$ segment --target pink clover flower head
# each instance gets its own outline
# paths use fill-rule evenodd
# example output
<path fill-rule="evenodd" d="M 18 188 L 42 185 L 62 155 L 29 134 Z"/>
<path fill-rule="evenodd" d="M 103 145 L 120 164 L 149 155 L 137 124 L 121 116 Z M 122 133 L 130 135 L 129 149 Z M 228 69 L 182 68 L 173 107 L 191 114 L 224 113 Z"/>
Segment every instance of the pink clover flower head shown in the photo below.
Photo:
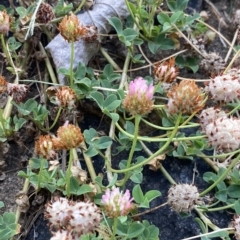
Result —
<path fill-rule="evenodd" d="M 117 187 L 113 186 L 112 189 L 113 190 L 107 189 L 105 193 L 102 197 L 101 202 L 103 204 L 106 211 L 106 214 L 110 217 L 116 217 L 120 216 L 127 215 L 132 208 L 132 204 L 133 198 L 131 198 L 130 191 L 128 190 L 124 193 Z"/>
<path fill-rule="evenodd" d="M 124 108 L 128 111 L 133 115 L 144 115 L 150 113 L 153 108 L 153 102 L 154 88 L 153 84 L 147 85 L 147 81 L 141 77 L 138 77 L 129 83 L 129 90 L 127 95 L 123 103 Z"/>

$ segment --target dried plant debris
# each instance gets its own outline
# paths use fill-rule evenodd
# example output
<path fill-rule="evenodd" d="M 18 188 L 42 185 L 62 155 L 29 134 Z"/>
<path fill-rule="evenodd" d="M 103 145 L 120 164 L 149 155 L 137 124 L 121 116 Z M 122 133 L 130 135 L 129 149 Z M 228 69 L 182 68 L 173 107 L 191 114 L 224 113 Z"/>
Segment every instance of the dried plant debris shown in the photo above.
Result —
<path fill-rule="evenodd" d="M 92 10 L 86 10 L 83 14 L 77 15 L 81 25 L 82 24 L 89 26 L 93 25 L 97 27 L 99 34 L 105 34 L 109 32 L 111 28 L 110 24 L 108 23 L 108 19 L 115 16 L 123 19 L 127 17 L 129 13 L 125 4 L 124 0 L 97 0 L 95 4 L 92 8 Z M 70 62 L 71 44 L 66 41 L 59 33 L 45 48 L 50 51 L 54 62 L 57 69 L 62 68 L 60 67 L 69 68 L 70 66 Z M 89 61 L 98 51 L 98 41 L 89 42 L 83 39 L 79 39 L 74 45 L 76 54 L 75 55 L 73 66 L 75 68 L 79 62 L 87 65 Z M 61 84 L 64 84 L 64 76 L 60 74 L 58 76 Z M 58 51 L 55 50 L 58 49 Z"/>

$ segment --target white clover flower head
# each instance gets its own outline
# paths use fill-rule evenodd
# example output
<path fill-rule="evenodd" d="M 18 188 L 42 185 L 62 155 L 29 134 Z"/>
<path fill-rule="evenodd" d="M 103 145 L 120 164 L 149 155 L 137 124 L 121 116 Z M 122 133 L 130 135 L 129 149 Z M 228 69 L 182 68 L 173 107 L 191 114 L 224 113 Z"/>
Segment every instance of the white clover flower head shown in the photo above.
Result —
<path fill-rule="evenodd" d="M 132 204 L 131 203 L 133 200 L 133 198 L 131 198 L 130 191 L 128 190 L 124 193 L 117 187 L 113 186 L 111 191 L 109 188 L 108 188 L 105 193 L 102 197 L 101 202 L 103 204 L 106 211 L 106 214 L 110 217 L 115 217 L 120 216 L 127 215 L 132 208 Z"/>
<path fill-rule="evenodd" d="M 223 117 L 215 120 L 211 123 L 208 124 L 205 128 L 205 132 L 208 138 L 209 143 L 217 150 L 220 152 L 229 152 L 234 151 L 238 149 L 240 145 L 240 120 L 232 118 Z"/>
<path fill-rule="evenodd" d="M 201 202 L 198 190 L 196 186 L 188 184 L 177 184 L 170 187 L 170 188 L 168 192 L 168 202 L 169 204 L 173 209 L 174 210 L 179 213 L 182 212 L 189 212 L 193 209 L 196 204 L 201 203 Z"/>
<path fill-rule="evenodd" d="M 54 236 L 59 236 L 60 233 L 64 234 L 69 238 L 62 238 L 67 240 L 74 239 L 78 239 L 81 235 L 93 232 L 96 227 L 100 224 L 101 216 L 98 208 L 94 203 L 88 202 L 80 202 L 70 201 L 65 198 L 60 198 L 52 202 L 49 202 L 46 206 L 45 217 L 49 220 L 50 226 L 53 229 L 61 233 L 56 232 Z M 63 232 L 67 229 L 67 233 Z"/>
<path fill-rule="evenodd" d="M 217 75 L 219 76 L 214 77 L 208 82 L 206 88 L 205 86 L 205 91 L 211 94 L 213 99 L 217 101 L 223 101 L 228 102 L 234 100 L 239 99 L 240 95 L 240 74 L 239 70 L 235 69 L 231 69 L 227 74 Z"/>
<path fill-rule="evenodd" d="M 143 115 L 148 114 L 153 108 L 153 103 L 154 87 L 151 83 L 148 87 L 146 80 L 145 80 L 141 77 L 136 78 L 133 82 L 132 80 L 129 85 L 129 90 L 123 103 L 124 108 L 133 115 L 138 115 L 136 114 Z"/>
<path fill-rule="evenodd" d="M 203 130 L 205 130 L 206 126 L 210 123 L 211 123 L 218 118 L 225 117 L 227 117 L 227 114 L 219 108 L 210 107 L 203 110 L 202 110 L 201 114 L 199 114 L 198 118 L 200 119 L 200 123 Z"/>

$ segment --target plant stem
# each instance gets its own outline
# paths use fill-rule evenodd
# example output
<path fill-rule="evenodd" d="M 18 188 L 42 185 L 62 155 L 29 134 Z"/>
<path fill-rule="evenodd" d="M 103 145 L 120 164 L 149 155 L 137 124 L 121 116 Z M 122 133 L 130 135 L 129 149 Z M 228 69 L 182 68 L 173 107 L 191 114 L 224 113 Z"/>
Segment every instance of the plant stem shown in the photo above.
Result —
<path fill-rule="evenodd" d="M 172 130 L 175 128 L 173 127 L 162 127 L 154 124 L 150 122 L 143 118 L 142 121 L 148 125 L 156 129 L 163 130 L 167 131 Z M 189 128 L 193 127 L 197 127 L 201 125 L 197 123 L 194 124 L 189 125 L 181 124 L 179 127 L 179 129 Z"/>
<path fill-rule="evenodd" d="M 127 74 L 127 73 L 131 58 L 131 53 L 129 49 L 125 60 L 123 69 L 120 83 L 118 89 L 123 89 L 128 77 Z M 114 122 L 112 120 L 111 123 L 109 131 L 109 138 L 110 136 L 113 140 L 115 135 L 115 130 L 116 126 Z M 111 166 L 111 146 L 110 146 L 106 149 L 105 154 L 105 156 L 108 160 L 107 166 Z M 112 181 L 113 177 L 112 172 L 107 167 L 107 174 L 108 182 L 110 183 Z"/>
<path fill-rule="evenodd" d="M 7 49 L 6 43 L 5 42 L 4 35 L 2 34 L 0 34 L 2 47 L 4 53 L 6 58 L 7 58 L 8 63 L 10 64 L 13 69 L 15 69 L 15 68 L 12 64 L 11 58 Z"/>
<path fill-rule="evenodd" d="M 88 169 L 88 171 L 90 175 L 92 182 L 95 182 L 96 176 L 97 178 L 95 170 L 93 166 L 91 158 L 84 153 L 84 150 L 83 152 L 83 156 Z M 98 193 L 101 193 L 102 192 L 100 187 L 96 184 L 96 188 Z M 87 149 L 85 142 L 84 141 L 81 143 L 82 147 L 82 148 Z"/>
<path fill-rule="evenodd" d="M 118 218 L 116 217 L 115 216 L 113 226 L 113 230 L 111 238 L 111 240 L 114 240 L 115 238 L 117 226 Z"/>
<path fill-rule="evenodd" d="M 164 142 L 168 140 L 168 138 L 164 138 L 150 137 L 145 137 L 137 136 L 138 140 L 140 140 L 148 142 Z M 178 141 L 176 142 L 182 141 L 195 140 L 202 139 L 206 137 L 206 135 L 200 135 L 202 136 L 185 137 L 177 137 L 172 139 L 172 141 Z M 133 135 L 127 132 L 123 129 L 121 127 L 118 123 L 115 123 L 116 126 L 120 132 L 121 132 L 130 138 L 132 138 L 133 140 L 134 136 Z M 174 128 L 175 129 L 176 125 Z"/>
<path fill-rule="evenodd" d="M 51 64 L 46 51 L 45 50 L 41 42 L 39 41 L 38 47 L 39 45 L 40 50 L 45 57 L 44 60 L 48 70 L 51 80 L 54 84 L 58 84 L 58 81 L 56 77 Z"/>
<path fill-rule="evenodd" d="M 116 63 L 109 55 L 104 49 L 103 47 L 102 49 L 101 45 L 99 49 L 101 53 L 105 58 L 113 67 L 113 68 L 117 70 L 121 70 L 121 69 Z"/>
<path fill-rule="evenodd" d="M 59 108 L 56 116 L 53 123 L 52 124 L 49 129 L 49 131 L 55 126 L 58 120 L 60 115 L 63 108 L 60 106 Z"/>
<path fill-rule="evenodd" d="M 219 211 L 231 208 L 234 208 L 234 204 L 230 204 L 222 207 L 212 208 L 207 209 L 206 212 L 210 212 Z"/>
<path fill-rule="evenodd" d="M 85 4 L 87 0 L 82 0 L 80 3 L 80 5 L 78 7 L 74 12 L 74 14 L 77 14 L 82 8 Z"/>
<path fill-rule="evenodd" d="M 73 86 L 73 82 L 74 84 L 73 79 L 73 68 L 74 54 L 74 41 L 71 41 L 71 50 L 70 65 L 70 86 L 72 89 Z"/>
<path fill-rule="evenodd" d="M 68 166 L 66 174 L 66 187 L 67 197 L 69 198 L 71 194 L 70 193 L 70 186 L 71 172 L 72 174 L 71 169 L 73 161 L 73 150 L 71 147 L 70 152 L 69 160 L 68 165 Z"/>
<path fill-rule="evenodd" d="M 159 169 L 165 177 L 172 185 L 177 184 L 171 176 L 167 171 L 162 165 L 161 163 Z M 145 152 L 150 156 L 154 155 L 153 154 L 153 153 L 141 140 L 140 142 Z"/>
<path fill-rule="evenodd" d="M 226 170 L 222 175 L 222 176 L 219 177 L 214 183 L 201 193 L 200 192 L 200 197 L 203 197 L 205 195 L 210 191 L 222 181 L 223 181 L 232 168 L 233 168 L 240 158 L 240 153 L 232 162 Z"/>
<path fill-rule="evenodd" d="M 124 173 L 128 171 L 131 171 L 137 168 L 141 167 L 146 164 L 154 158 L 163 153 L 169 145 L 173 140 L 175 138 L 173 138 L 177 132 L 181 117 L 181 114 L 179 114 L 179 115 L 176 122 L 175 128 L 172 132 L 170 136 L 167 140 L 165 144 L 156 152 L 151 156 L 142 162 L 131 167 L 125 169 L 119 170 L 111 168 L 111 166 L 107 165 L 108 169 L 109 170 L 113 172 L 120 173 Z"/>
<path fill-rule="evenodd" d="M 42 160 L 41 158 L 41 163 L 38 176 L 37 190 L 36 190 L 38 193 L 41 188 L 41 185 L 42 173 L 46 159 L 44 157 Z"/>
<path fill-rule="evenodd" d="M 130 166 L 133 158 L 133 154 L 134 154 L 137 142 L 137 138 L 139 130 L 139 126 L 141 118 L 141 116 L 137 115 L 135 117 L 135 125 L 134 136 L 130 152 L 128 158 L 126 168 L 128 169 Z M 125 185 L 125 184 L 129 177 L 129 172 L 125 172 L 125 175 L 119 186 L 121 186 Z"/>
<path fill-rule="evenodd" d="M 194 209 L 197 213 L 203 222 L 213 230 L 221 230 L 221 229 L 212 223 L 202 212 L 203 211 L 200 211 L 196 206 Z"/>

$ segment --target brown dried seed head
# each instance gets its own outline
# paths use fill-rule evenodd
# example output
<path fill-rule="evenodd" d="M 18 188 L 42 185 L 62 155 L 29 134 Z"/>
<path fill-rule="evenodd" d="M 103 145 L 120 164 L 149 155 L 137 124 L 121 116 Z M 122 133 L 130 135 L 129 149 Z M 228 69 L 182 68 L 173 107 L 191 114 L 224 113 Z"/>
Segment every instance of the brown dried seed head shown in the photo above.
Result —
<path fill-rule="evenodd" d="M 99 41 L 98 32 L 98 31 L 97 27 L 93 25 L 88 25 L 90 26 L 85 26 L 85 29 L 86 31 L 81 38 L 85 41 L 91 43 L 95 41 Z"/>
<path fill-rule="evenodd" d="M 7 89 L 7 84 L 8 84 L 4 77 L 2 76 L 0 76 L 0 93 L 2 93 L 6 91 Z"/>
<path fill-rule="evenodd" d="M 86 34 L 86 30 L 84 27 L 80 27 L 80 23 L 77 16 L 73 14 L 69 15 L 71 16 L 66 16 L 64 17 L 59 25 L 59 31 L 63 38 L 69 42 L 73 41 L 77 41 L 80 37 Z"/>
<path fill-rule="evenodd" d="M 46 23 L 45 24 L 49 22 L 54 19 L 54 14 L 52 6 L 47 3 L 42 2 L 40 6 L 38 11 L 37 14 L 36 18 L 38 22 L 42 23 Z"/>
<path fill-rule="evenodd" d="M 0 11 L 0 34 L 4 34 L 8 35 L 9 30 L 12 22 L 12 18 L 11 16 L 7 14 L 6 10 L 2 10 L 4 11 Z"/>
<path fill-rule="evenodd" d="M 169 113 L 173 114 L 181 112 L 184 114 L 191 114 L 200 110 L 204 107 L 204 102 L 203 104 L 204 97 L 201 91 L 196 84 L 194 80 L 183 80 L 178 84 L 174 85 L 167 95 L 169 99 L 167 107 L 169 112 Z"/>
<path fill-rule="evenodd" d="M 66 124 L 58 129 L 57 134 L 57 138 L 53 138 L 54 146 L 58 149 L 69 149 L 74 148 L 79 146 L 80 144 L 84 139 L 83 135 L 81 132 L 80 128 L 74 125 L 66 123 Z"/>
<path fill-rule="evenodd" d="M 178 74 L 178 69 L 179 68 L 175 67 L 175 59 L 173 58 L 168 61 L 164 61 L 163 63 L 157 63 L 154 68 L 154 73 L 156 81 L 159 82 L 172 83 L 176 78 Z"/>
<path fill-rule="evenodd" d="M 35 143 L 35 150 L 37 154 L 43 156 L 43 157 L 48 159 L 52 159 L 56 156 L 56 152 L 54 150 L 54 144 L 51 136 L 49 135 L 44 135 L 46 136 L 41 135 L 37 141 Z"/>
<path fill-rule="evenodd" d="M 75 103 L 77 97 L 75 92 L 69 87 L 67 86 L 61 86 L 57 91 L 55 95 L 56 95 L 56 101 L 57 105 L 64 107 L 74 107 L 74 103 Z"/>

